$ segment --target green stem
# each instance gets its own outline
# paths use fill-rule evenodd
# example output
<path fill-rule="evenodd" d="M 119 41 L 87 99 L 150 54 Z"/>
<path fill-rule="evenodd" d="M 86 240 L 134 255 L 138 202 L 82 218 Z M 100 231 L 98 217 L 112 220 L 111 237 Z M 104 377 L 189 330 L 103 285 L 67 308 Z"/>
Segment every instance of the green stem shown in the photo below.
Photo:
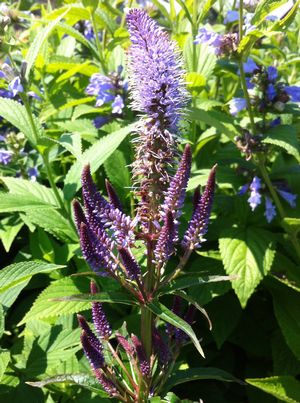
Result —
<path fill-rule="evenodd" d="M 91 20 L 95 38 L 96 46 L 98 51 L 98 55 L 101 66 L 104 73 L 107 74 L 107 71 L 104 58 L 103 56 L 104 54 L 103 47 L 102 47 L 99 39 L 97 27 L 95 17 L 95 13 L 91 11 L 90 16 Z"/>
<path fill-rule="evenodd" d="M 256 130 L 254 118 L 254 116 L 250 99 L 249 94 L 247 89 L 246 80 L 243 64 L 242 60 L 239 60 L 239 64 L 240 74 L 241 83 L 244 94 L 246 100 L 248 113 L 250 121 L 251 128 L 252 134 L 253 135 L 255 134 Z"/>

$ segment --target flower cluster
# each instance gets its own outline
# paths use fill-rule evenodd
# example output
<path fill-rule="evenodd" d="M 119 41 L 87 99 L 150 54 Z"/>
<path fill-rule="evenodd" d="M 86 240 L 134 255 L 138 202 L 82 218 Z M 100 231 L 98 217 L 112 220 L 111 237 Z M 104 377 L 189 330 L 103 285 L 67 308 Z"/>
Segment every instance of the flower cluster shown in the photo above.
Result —
<path fill-rule="evenodd" d="M 250 189 L 250 197 L 248 198 L 248 202 L 253 212 L 262 202 L 262 196 L 264 196 L 265 202 L 265 212 L 264 214 L 268 223 L 270 223 L 276 215 L 276 209 L 271 199 L 271 196 L 269 195 L 260 178 L 256 176 L 254 176 L 251 182 L 243 186 L 239 192 L 240 195 L 244 195 Z M 297 207 L 296 206 L 296 201 L 297 195 L 290 192 L 290 190 L 285 182 L 279 182 L 274 183 L 274 188 L 279 195 L 293 208 Z"/>
<path fill-rule="evenodd" d="M 226 56 L 231 56 L 236 53 L 238 46 L 238 37 L 237 33 L 231 33 L 219 34 L 215 32 L 204 27 L 200 28 L 196 37 L 193 43 L 199 44 L 199 43 L 208 45 L 211 49 L 216 55 L 221 57 Z"/>
<path fill-rule="evenodd" d="M 89 84 L 86 89 L 86 93 L 89 95 L 96 96 L 96 106 L 100 107 L 106 104 L 111 105 L 111 117 L 117 117 L 121 115 L 125 104 L 124 105 L 125 94 L 127 89 L 127 85 L 121 77 L 122 70 L 122 66 L 120 66 L 117 72 L 113 72 L 106 76 L 99 73 L 96 73 L 91 76 Z M 94 122 L 95 126 L 98 128 L 109 121 L 111 119 L 107 116 L 101 116 L 96 118 Z"/>

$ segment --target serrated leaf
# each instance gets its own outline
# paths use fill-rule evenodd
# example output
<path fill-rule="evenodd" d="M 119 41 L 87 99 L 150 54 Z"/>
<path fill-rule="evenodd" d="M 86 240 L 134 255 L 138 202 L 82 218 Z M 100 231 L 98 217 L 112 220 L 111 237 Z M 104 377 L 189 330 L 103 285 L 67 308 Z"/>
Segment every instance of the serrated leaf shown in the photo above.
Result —
<path fill-rule="evenodd" d="M 58 299 L 89 291 L 89 280 L 82 278 L 65 278 L 53 282 L 38 296 L 31 308 L 19 324 L 20 325 L 25 323 L 33 319 L 41 319 L 59 316 L 65 314 L 71 314 L 90 309 L 91 305 L 89 302 L 83 301 L 72 301 L 58 300 Z"/>
<path fill-rule="evenodd" d="M 21 218 L 11 215 L 13 216 L 3 218 L 0 222 L 0 238 L 3 244 L 4 248 L 6 252 L 9 252 L 11 246 L 14 240 L 24 224 L 20 219 Z"/>
<path fill-rule="evenodd" d="M 281 125 L 270 129 L 267 133 L 267 137 L 264 138 L 263 142 L 265 143 L 274 145 L 284 149 L 289 154 L 295 157 L 299 162 L 300 160 L 299 147 L 298 143 L 297 134 L 297 130 L 292 126 L 285 125 Z"/>
<path fill-rule="evenodd" d="M 77 161 L 69 170 L 65 180 L 64 192 L 66 200 L 70 200 L 81 187 L 81 181 L 80 181 L 82 170 L 84 165 L 88 163 L 90 164 L 92 173 L 96 171 L 116 149 L 128 134 L 134 130 L 135 124 L 131 124 L 115 132 L 111 133 L 104 137 L 99 140 L 83 153 L 81 160 Z"/>
<path fill-rule="evenodd" d="M 0 350 L 0 381 L 1 381 L 8 364 L 10 360 L 10 355 L 9 351 L 5 350 Z"/>
<path fill-rule="evenodd" d="M 42 228 L 60 240 L 68 242 L 69 241 L 78 242 L 78 236 L 74 229 L 70 224 L 70 222 L 61 215 L 56 209 L 49 207 L 40 207 L 37 209 L 33 208 L 26 210 L 26 218 L 28 218 L 30 222 Z"/>
<path fill-rule="evenodd" d="M 46 27 L 39 30 L 28 50 L 28 52 L 25 59 L 27 63 L 26 74 L 25 76 L 28 81 L 31 69 L 33 66 L 36 60 L 41 49 L 45 42 L 51 34 L 54 29 L 59 22 L 65 15 L 68 11 L 67 9 L 64 14 L 62 14 L 53 21 L 49 23 Z"/>
<path fill-rule="evenodd" d="M 4 98 L 0 97 L 0 116 L 9 122 L 23 133 L 30 142 L 31 144 L 36 145 L 38 139 L 35 138 L 35 134 L 33 133 L 31 123 L 29 120 L 25 107 L 18 102 L 11 99 Z M 35 117 L 33 116 L 38 133 L 37 133 L 39 137 L 43 137 L 44 133 L 43 129 Z"/>
<path fill-rule="evenodd" d="M 248 300 L 257 286 L 266 274 L 270 271 L 275 254 L 274 243 L 272 233 L 255 227 L 249 227 L 245 228 L 233 228 L 222 233 L 219 242 L 220 250 L 226 273 L 229 275 L 234 275 L 238 277 L 232 281 L 232 286 L 240 301 L 242 307 L 246 306 Z"/>
<path fill-rule="evenodd" d="M 0 293 L 4 292 L 10 288 L 14 287 L 25 281 L 29 279 L 34 275 L 40 273 L 46 273 L 65 267 L 62 265 L 49 264 L 42 262 L 27 261 L 23 262 L 12 264 L 4 268 L 0 272 Z"/>
<path fill-rule="evenodd" d="M 289 286 L 274 278 L 267 278 L 266 283 L 272 295 L 275 315 L 287 344 L 296 357 L 300 360 L 300 345 L 299 341 L 300 327 L 300 294 L 299 289 Z"/>
<path fill-rule="evenodd" d="M 299 403 L 300 391 L 300 382 L 291 376 L 273 376 L 275 377 L 263 378 L 251 378 L 245 379 L 247 383 L 285 402 L 292 403 Z"/>
<path fill-rule="evenodd" d="M 26 196 L 18 194 L 13 194 L 2 192 L 0 192 L 0 213 L 9 212 L 24 212 L 29 211 L 32 209 L 36 209 L 45 208 L 49 206 L 46 204 L 42 201 L 35 198 L 31 196 Z"/>
<path fill-rule="evenodd" d="M 189 336 L 194 345 L 202 357 L 205 357 L 204 353 L 198 339 L 191 326 L 185 321 L 158 301 L 153 300 L 146 305 L 150 311 L 151 311 L 161 319 L 166 322 L 167 322 L 180 329 Z"/>
<path fill-rule="evenodd" d="M 168 380 L 164 387 L 164 393 L 165 393 L 177 385 L 196 380 L 206 380 L 213 379 L 228 382 L 236 382 L 242 384 L 244 383 L 232 375 L 225 371 L 221 369 L 209 367 L 202 367 L 200 368 L 190 368 L 182 370 L 179 370 L 172 375 Z"/>

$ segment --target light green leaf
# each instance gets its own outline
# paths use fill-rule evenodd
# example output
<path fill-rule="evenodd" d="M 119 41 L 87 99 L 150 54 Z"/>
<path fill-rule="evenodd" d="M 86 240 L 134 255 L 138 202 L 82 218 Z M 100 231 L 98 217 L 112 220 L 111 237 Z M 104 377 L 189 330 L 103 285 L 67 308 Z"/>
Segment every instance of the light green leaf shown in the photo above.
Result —
<path fill-rule="evenodd" d="M 210 49 L 207 45 L 203 44 L 197 44 L 194 49 L 193 38 L 189 37 L 184 46 L 183 54 L 186 62 L 188 72 L 192 73 L 197 73 L 202 76 L 205 80 L 209 78 L 212 74 L 216 65 L 217 60 L 216 56 Z M 197 64 L 195 70 L 194 62 L 194 58 L 193 54 L 195 48 L 196 54 L 196 58 Z"/>
<path fill-rule="evenodd" d="M 36 145 L 37 140 L 32 130 L 31 122 L 29 120 L 25 107 L 18 102 L 11 99 L 4 98 L 0 97 L 0 116 L 9 122 L 23 133 L 30 142 L 31 144 Z M 43 129 L 36 118 L 33 117 L 38 132 L 38 136 L 41 137 L 44 135 Z"/>
<path fill-rule="evenodd" d="M 246 382 L 251 385 L 269 394 L 282 401 L 290 403 L 299 403 L 300 393 L 300 382 L 291 376 L 275 376 L 267 378 L 258 378 L 246 379 Z"/>
<path fill-rule="evenodd" d="M 257 25 L 261 23 L 265 18 L 265 17 L 277 8 L 287 2 L 287 0 L 263 0 L 258 4 L 251 22 L 253 25 Z"/>
<path fill-rule="evenodd" d="M 242 384 L 244 383 L 225 371 L 221 369 L 210 367 L 202 367 L 198 368 L 190 368 L 182 370 L 179 370 L 172 375 L 168 380 L 164 387 L 164 394 L 175 386 L 183 383 L 192 381 L 197 380 L 207 380 L 211 379 L 223 381 L 228 382 L 236 382 Z"/>
<path fill-rule="evenodd" d="M 0 222 L 0 238 L 3 244 L 4 248 L 6 252 L 9 252 L 11 246 L 14 240 L 24 224 L 20 219 L 19 217 L 12 215 L 13 216 L 3 218 Z"/>
<path fill-rule="evenodd" d="M 209 11 L 210 11 L 213 5 L 216 1 L 217 0 L 206 0 L 206 1 L 203 6 L 201 3 L 201 12 L 198 18 L 198 23 L 203 21 L 207 15 Z"/>
<path fill-rule="evenodd" d="M 64 192 L 66 199 L 70 200 L 81 186 L 81 182 L 80 179 L 82 171 L 84 165 L 88 163 L 90 164 L 92 173 L 96 171 L 116 149 L 128 134 L 134 130 L 135 124 L 132 124 L 125 127 L 102 138 L 95 143 L 87 150 L 82 154 L 82 159 L 77 161 L 70 169 L 66 177 L 65 181 Z"/>
<path fill-rule="evenodd" d="M 132 299 L 129 294 L 122 292 L 118 292 L 111 291 L 107 292 L 102 292 L 98 294 L 83 294 L 73 295 L 57 298 L 54 299 L 57 301 L 73 301 L 90 302 L 90 303 L 94 301 L 104 303 L 118 303 L 122 304 L 129 305 L 137 304 L 137 302 Z"/>
<path fill-rule="evenodd" d="M 89 302 L 85 301 L 57 300 L 59 299 L 84 292 L 88 292 L 89 288 L 89 283 L 88 279 L 80 278 L 65 278 L 53 282 L 38 296 L 31 308 L 19 324 L 20 325 L 25 323 L 33 319 L 41 319 L 53 317 L 57 317 L 64 314 L 71 314 L 90 309 L 91 305 Z"/>
<path fill-rule="evenodd" d="M 61 265 L 49 264 L 42 262 L 27 261 L 23 262 L 12 264 L 4 268 L 0 272 L 0 294 L 9 289 L 16 286 L 25 281 L 29 279 L 34 275 L 40 273 L 46 273 L 65 267 Z"/>
<path fill-rule="evenodd" d="M 131 187 L 131 178 L 130 174 L 124 154 L 120 150 L 116 150 L 104 163 L 105 170 L 107 174 L 109 180 L 116 189 L 116 191 L 126 195 Z"/>
<path fill-rule="evenodd" d="M 0 340 L 4 332 L 5 328 L 5 319 L 3 307 L 1 303 L 0 304 Z"/>
<path fill-rule="evenodd" d="M 94 46 L 92 42 L 87 40 L 80 32 L 71 26 L 62 22 L 59 22 L 56 26 L 57 30 L 63 33 L 71 36 L 88 48 L 92 51 L 95 56 L 98 56 L 96 47 Z"/>
<path fill-rule="evenodd" d="M 0 381 L 1 381 L 7 366 L 10 360 L 10 355 L 9 351 L 5 350 L 0 350 Z"/>
<path fill-rule="evenodd" d="M 267 133 L 267 137 L 262 141 L 265 143 L 274 145 L 279 147 L 285 149 L 288 154 L 293 155 L 300 162 L 299 145 L 298 147 L 297 130 L 293 126 L 287 125 L 281 125 L 270 129 Z"/>
<path fill-rule="evenodd" d="M 232 286 L 240 301 L 242 307 L 246 306 L 248 300 L 257 286 L 266 274 L 270 271 L 275 254 L 274 243 L 272 233 L 255 227 L 248 227 L 246 228 L 233 228 L 222 233 L 219 241 L 219 245 L 221 254 L 225 269 L 228 275 L 234 275 L 239 277 L 232 281 Z"/>
<path fill-rule="evenodd" d="M 189 336 L 194 345 L 202 357 L 205 357 L 204 353 L 198 339 L 191 326 L 185 321 L 158 301 L 153 300 L 146 305 L 148 308 L 150 310 L 161 319 L 166 322 L 167 322 L 180 329 Z"/>
<path fill-rule="evenodd" d="M 53 31 L 59 22 L 65 15 L 68 11 L 68 8 L 67 10 L 53 21 L 49 23 L 46 27 L 39 30 L 33 41 L 30 46 L 25 60 L 27 61 L 26 78 L 28 80 L 30 74 L 31 68 L 32 68 L 41 49 L 45 42 Z"/>
<path fill-rule="evenodd" d="M 0 213 L 9 212 L 24 212 L 29 211 L 33 209 L 37 209 L 44 208 L 48 207 L 49 205 L 38 199 L 32 196 L 26 196 L 18 194 L 14 194 L 2 192 L 0 192 Z"/>
<path fill-rule="evenodd" d="M 296 235 L 300 230 L 300 218 L 289 217 L 285 217 L 283 220 L 283 226 L 287 229 L 293 231 Z"/>
<path fill-rule="evenodd" d="M 300 360 L 300 345 L 299 341 L 300 327 L 300 290 L 273 278 L 267 278 L 266 283 L 272 295 L 275 315 L 287 344 L 296 357 Z"/>

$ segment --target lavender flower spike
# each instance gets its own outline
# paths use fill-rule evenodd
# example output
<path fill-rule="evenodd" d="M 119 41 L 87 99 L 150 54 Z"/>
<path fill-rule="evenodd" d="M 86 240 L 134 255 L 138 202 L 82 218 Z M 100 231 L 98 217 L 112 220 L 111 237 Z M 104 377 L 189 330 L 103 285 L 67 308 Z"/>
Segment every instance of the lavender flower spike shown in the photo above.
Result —
<path fill-rule="evenodd" d="M 114 397 L 118 397 L 119 395 L 119 394 L 116 387 L 114 383 L 103 374 L 103 372 L 97 369 L 94 372 L 97 379 L 105 391 L 106 392 L 111 396 Z"/>
<path fill-rule="evenodd" d="M 149 376 L 150 374 L 150 365 L 146 357 L 146 355 L 143 347 L 141 342 L 138 338 L 137 336 L 133 335 L 132 334 L 131 339 L 135 348 L 136 353 L 139 361 L 140 367 L 141 372 L 143 376 Z"/>
<path fill-rule="evenodd" d="M 203 240 L 203 237 L 207 231 L 210 214 L 214 195 L 215 183 L 215 179 L 216 169 L 217 165 L 215 165 L 210 172 L 208 180 L 204 191 L 202 195 L 198 204 L 195 209 L 191 219 L 187 230 L 185 233 L 182 243 L 183 248 L 191 250 L 198 247 Z"/>
<path fill-rule="evenodd" d="M 155 257 L 157 262 L 161 264 L 168 260 L 173 251 L 173 243 L 175 239 L 176 234 L 176 230 L 175 228 L 173 215 L 170 210 L 165 217 L 165 221 L 160 233 L 154 252 Z"/>
<path fill-rule="evenodd" d="M 104 366 L 104 358 L 102 352 L 102 350 L 99 350 L 94 343 L 91 343 L 91 341 L 88 335 L 84 329 L 81 334 L 81 341 L 84 352 L 88 359 L 93 370 L 95 370 Z"/>
<path fill-rule="evenodd" d="M 110 325 L 103 310 L 102 305 L 100 302 L 92 302 L 92 316 L 94 325 L 97 332 L 100 337 L 107 339 L 111 336 L 112 332 Z M 99 292 L 96 284 L 93 280 L 92 282 L 91 280 L 90 287 L 91 294 L 96 294 Z"/>
<path fill-rule="evenodd" d="M 120 210 L 121 212 L 122 210 L 122 208 L 120 200 L 115 190 L 109 181 L 106 178 L 105 183 L 107 192 L 110 202 L 115 208 Z"/>
<path fill-rule="evenodd" d="M 127 272 L 128 276 L 131 280 L 136 280 L 138 281 L 141 276 L 141 270 L 138 264 L 135 259 L 129 251 L 124 248 L 120 248 L 119 251 L 121 258 Z"/>
<path fill-rule="evenodd" d="M 165 197 L 164 203 L 162 206 L 162 216 L 166 215 L 167 211 L 171 211 L 174 216 L 175 220 L 181 215 L 181 210 L 183 206 L 186 190 L 187 184 L 190 176 L 191 164 L 192 160 L 191 147 L 187 144 L 184 151 L 182 158 L 177 171 L 171 181 Z"/>

